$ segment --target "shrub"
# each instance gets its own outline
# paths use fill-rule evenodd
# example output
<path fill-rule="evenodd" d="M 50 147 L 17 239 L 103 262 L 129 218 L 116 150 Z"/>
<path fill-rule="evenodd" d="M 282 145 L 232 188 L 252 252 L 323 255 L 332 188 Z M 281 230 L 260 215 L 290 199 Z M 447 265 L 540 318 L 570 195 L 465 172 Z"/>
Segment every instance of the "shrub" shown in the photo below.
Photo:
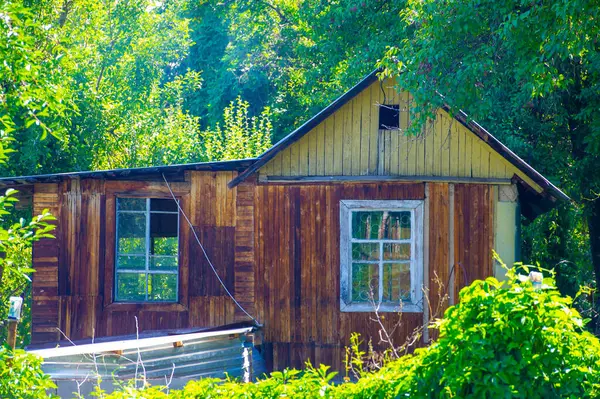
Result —
<path fill-rule="evenodd" d="M 440 332 L 439 339 L 429 347 L 417 350 L 415 354 L 390 363 L 380 372 L 361 378 L 357 383 L 340 386 L 337 391 L 338 397 L 349 396 L 364 398 L 400 397 L 439 398 L 591 398 L 600 396 L 600 344 L 597 338 L 583 329 L 584 321 L 576 310 L 571 307 L 572 298 L 562 297 L 554 287 L 552 279 L 546 279 L 543 289 L 535 290 L 529 281 L 523 281 L 512 269 L 508 273 L 509 281 L 504 284 L 493 278 L 475 282 L 461 291 L 459 304 L 446 310 L 444 318 L 435 323 Z"/>
<path fill-rule="evenodd" d="M 41 370 L 41 358 L 21 350 L 12 350 L 7 347 L 0 347 L 0 398 L 33 399 L 53 398 L 53 396 L 46 394 L 47 390 L 51 389 L 56 387 L 49 377 L 43 374 Z"/>
<path fill-rule="evenodd" d="M 330 391 L 333 386 L 329 383 L 336 374 L 328 372 L 328 367 L 323 365 L 316 369 L 308 363 L 305 371 L 287 370 L 271 373 L 270 377 L 251 384 L 240 383 L 234 380 L 204 379 L 189 382 L 182 391 L 168 391 L 164 389 L 153 387 L 141 392 L 129 387 L 109 395 L 104 399 L 175 399 L 228 398 L 242 399 L 257 398 L 265 399 L 270 398 L 317 398 L 330 397 Z"/>

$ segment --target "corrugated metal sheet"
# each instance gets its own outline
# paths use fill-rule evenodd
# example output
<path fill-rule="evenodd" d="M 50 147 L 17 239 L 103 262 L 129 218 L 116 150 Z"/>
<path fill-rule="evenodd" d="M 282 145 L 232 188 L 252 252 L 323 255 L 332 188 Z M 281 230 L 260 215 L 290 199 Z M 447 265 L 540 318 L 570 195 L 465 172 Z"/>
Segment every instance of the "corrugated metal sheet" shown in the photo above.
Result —
<path fill-rule="evenodd" d="M 217 331 L 182 334 L 136 339 L 118 340 L 107 342 L 29 351 L 42 357 L 44 361 L 42 368 L 55 382 L 68 381 L 95 381 L 98 376 L 105 380 L 115 380 L 122 381 L 144 376 L 151 383 L 164 385 L 166 381 L 176 380 L 179 387 L 187 380 L 208 377 L 222 378 L 227 375 L 246 381 L 252 380 L 254 375 L 259 376 L 266 371 L 262 357 L 254 347 L 252 336 L 255 326 Z"/>

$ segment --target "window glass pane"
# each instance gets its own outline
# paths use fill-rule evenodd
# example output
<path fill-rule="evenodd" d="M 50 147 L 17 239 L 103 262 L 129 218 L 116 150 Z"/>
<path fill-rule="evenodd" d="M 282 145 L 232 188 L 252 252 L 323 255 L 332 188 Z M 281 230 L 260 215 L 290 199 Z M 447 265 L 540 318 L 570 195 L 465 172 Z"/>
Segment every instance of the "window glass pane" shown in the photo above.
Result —
<path fill-rule="evenodd" d="M 119 211 L 146 211 L 146 198 L 117 198 L 118 208 Z"/>
<path fill-rule="evenodd" d="M 144 301 L 146 292 L 146 275 L 142 273 L 116 273 L 117 287 L 116 295 L 118 301 Z"/>
<path fill-rule="evenodd" d="M 172 199 L 150 199 L 150 211 L 171 212 L 178 212 L 178 208 L 176 202 Z"/>
<path fill-rule="evenodd" d="M 145 270 L 145 265 L 146 259 L 145 255 L 138 256 L 128 255 L 119 255 L 117 259 L 117 269 L 140 270 Z"/>
<path fill-rule="evenodd" d="M 380 243 L 352 243 L 352 260 L 379 260 L 380 256 L 379 252 L 380 250 Z"/>
<path fill-rule="evenodd" d="M 154 270 L 177 270 L 178 261 L 176 256 L 172 257 L 171 256 L 165 257 L 162 256 L 158 257 L 150 257 L 150 268 Z"/>
<path fill-rule="evenodd" d="M 411 211 L 399 211 L 395 212 L 389 211 L 356 211 L 352 213 L 352 238 L 359 239 L 389 239 L 398 240 L 411 238 Z"/>
<path fill-rule="evenodd" d="M 383 243 L 383 252 L 384 260 L 411 260 L 411 244 L 407 243 L 406 244 L 388 243 Z"/>
<path fill-rule="evenodd" d="M 177 274 L 149 274 L 149 278 L 148 299 L 152 301 L 177 301 Z"/>
<path fill-rule="evenodd" d="M 154 255 L 169 255 L 173 256 L 177 255 L 178 251 L 178 237 L 152 237 L 151 242 L 152 251 L 150 252 Z"/>
<path fill-rule="evenodd" d="M 150 254 L 153 255 L 158 254 L 173 255 L 177 253 L 178 231 L 178 215 L 175 214 L 154 213 L 150 215 L 150 237 L 151 243 Z"/>
<path fill-rule="evenodd" d="M 117 246 L 115 280 L 115 296 L 117 301 L 127 302 L 156 301 L 177 301 L 178 263 L 178 242 L 179 238 L 178 211 L 176 201 L 169 199 L 119 198 L 117 204 Z M 124 270 L 139 270 L 140 272 L 125 272 Z M 153 271 L 149 273 L 145 272 L 146 268 Z M 174 273 L 157 273 L 157 271 L 170 272 Z M 149 202 L 151 209 L 146 209 Z"/>
<path fill-rule="evenodd" d="M 383 212 L 377 211 L 373 212 L 365 211 L 356 211 L 352 213 L 352 238 L 361 239 L 377 239 L 379 235 L 382 226 L 381 223 Z M 383 237 L 383 232 L 380 236 Z"/>
<path fill-rule="evenodd" d="M 382 300 L 390 302 L 410 301 L 411 297 L 410 292 L 410 263 L 384 263 L 383 268 L 383 287 Z"/>
<path fill-rule="evenodd" d="M 117 253 L 122 254 L 144 254 L 146 250 L 145 234 L 146 226 L 146 215 L 142 213 L 118 213 L 118 244 Z"/>
<path fill-rule="evenodd" d="M 386 212 L 387 214 L 385 220 L 386 224 L 385 233 L 385 239 L 392 239 L 396 240 L 401 239 L 411 239 L 411 211 L 401 211 L 399 212 Z"/>
<path fill-rule="evenodd" d="M 379 264 L 374 264 L 352 263 L 352 296 L 351 300 L 354 302 L 370 302 L 372 297 L 375 302 L 379 302 Z"/>

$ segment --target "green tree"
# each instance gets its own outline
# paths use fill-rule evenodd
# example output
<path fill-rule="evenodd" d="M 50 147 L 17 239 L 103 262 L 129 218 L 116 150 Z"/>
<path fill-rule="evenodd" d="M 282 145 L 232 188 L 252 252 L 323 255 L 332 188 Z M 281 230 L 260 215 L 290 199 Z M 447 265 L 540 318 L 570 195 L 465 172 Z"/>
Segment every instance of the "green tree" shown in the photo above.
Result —
<path fill-rule="evenodd" d="M 598 45 L 600 8 L 598 1 L 582 1 L 526 2 L 510 0 L 496 1 L 459 2 L 415 1 L 410 0 L 402 12 L 398 28 L 406 31 L 406 37 L 388 51 L 382 65 L 386 74 L 398 75 L 399 85 L 413 94 L 421 124 L 439 105 L 448 104 L 454 110 L 463 109 L 564 188 L 582 207 L 580 211 L 564 206 L 560 212 L 567 212 L 573 217 L 566 220 L 554 219 L 575 236 L 584 237 L 589 233 L 592 257 L 579 267 L 586 269 L 586 264 L 593 263 L 596 277 L 596 286 L 600 286 L 600 176 L 597 172 L 600 167 L 600 139 L 599 88 L 600 54 Z M 554 254 L 554 263 L 573 256 L 576 261 L 584 259 L 586 253 L 564 253 L 569 243 L 564 238 Z M 539 224 L 531 229 L 539 233 L 534 240 L 544 240 L 544 226 Z M 582 251 L 581 245 L 575 243 L 569 249 Z M 585 217 L 585 225 L 577 222 Z"/>
<path fill-rule="evenodd" d="M 187 88 L 198 87 L 198 74 L 176 73 L 191 44 L 188 33 L 188 20 L 182 16 L 187 2 L 180 0 L 158 2 L 147 0 L 120 1 L 64 0 L 48 0 L 34 2 L 14 0 L 14 7 L 30 17 L 45 35 L 27 35 L 27 40 L 59 59 L 53 64 L 38 58 L 33 60 L 35 67 L 45 73 L 56 71 L 51 77 L 43 77 L 51 89 L 62 95 L 67 89 L 69 109 L 61 109 L 49 101 L 45 101 L 53 111 L 64 110 L 65 116 L 56 120 L 62 135 L 40 143 L 42 136 L 31 134 L 30 129 L 16 129 L 13 133 L 15 140 L 13 147 L 21 154 L 3 167 L 5 174 L 28 174 L 109 167 L 115 158 L 115 166 L 136 166 L 150 162 L 176 162 L 182 157 L 172 157 L 185 141 L 189 141 L 190 126 L 195 124 L 194 118 L 184 113 L 179 102 L 170 103 L 165 93 L 167 83 L 177 84 L 176 77 L 190 84 Z M 160 149 L 172 146 L 173 151 L 151 156 L 137 149 L 160 144 Z M 132 143 L 145 137 L 151 127 L 155 136 L 142 143 Z M 14 46 L 6 46 L 5 50 L 9 57 L 16 58 Z"/>
<path fill-rule="evenodd" d="M 387 47 L 402 39 L 402 32 L 396 28 L 398 15 L 405 1 L 357 0 L 341 0 L 326 2 L 319 0 L 273 0 L 257 1 L 239 0 L 226 2 L 203 1 L 190 3 L 188 11 L 193 45 L 182 67 L 202 71 L 205 82 L 204 89 L 186 97 L 186 109 L 202 118 L 203 129 L 221 121 L 222 110 L 239 95 L 250 103 L 250 114 L 258 114 L 265 106 L 271 109 L 275 141 L 293 130 L 355 83 L 358 78 L 372 71 L 376 60 L 381 57 Z"/>
<path fill-rule="evenodd" d="M 14 141 L 15 135 L 32 136 L 37 140 L 45 138 L 48 133 L 58 137 L 64 136 L 65 130 L 64 126 L 75 107 L 71 99 L 71 92 L 65 72 L 64 49 L 53 34 L 51 29 L 30 9 L 18 2 L 8 0 L 0 3 L 0 69 L 0 161 L 6 161 L 8 153 L 13 151 L 10 147 L 10 142 Z"/>

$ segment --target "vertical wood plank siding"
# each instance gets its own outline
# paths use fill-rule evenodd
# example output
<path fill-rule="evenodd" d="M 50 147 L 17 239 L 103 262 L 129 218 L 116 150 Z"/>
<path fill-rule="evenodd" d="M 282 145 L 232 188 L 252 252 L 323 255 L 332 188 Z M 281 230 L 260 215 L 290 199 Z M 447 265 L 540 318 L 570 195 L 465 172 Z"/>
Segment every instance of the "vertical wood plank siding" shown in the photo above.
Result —
<path fill-rule="evenodd" d="M 493 244 L 493 225 L 494 205 L 493 196 L 494 190 L 492 185 L 480 185 L 456 184 L 454 198 L 454 229 L 455 233 L 454 244 L 454 270 L 455 289 L 454 298 L 459 299 L 458 294 L 461 288 L 478 279 L 484 279 L 493 274 L 492 250 Z"/>
<path fill-rule="evenodd" d="M 392 176 L 422 176 L 476 178 L 480 179 L 497 178 L 509 179 L 516 175 L 541 192 L 540 187 L 444 110 L 439 110 L 435 119 L 426 124 L 418 137 L 405 135 L 411 120 L 411 96 L 405 92 L 397 92 L 394 81 L 389 79 L 382 82 L 375 82 L 309 132 L 299 141 L 277 155 L 258 172 L 262 177 L 275 176 L 371 176 L 375 175 Z M 379 130 L 379 108 L 386 105 L 398 105 L 400 110 L 399 130 Z"/>
<path fill-rule="evenodd" d="M 255 282 L 256 311 L 264 325 L 265 352 L 268 365 L 275 369 L 292 366 L 300 366 L 309 357 L 313 363 L 326 363 L 341 371 L 343 367 L 344 346 L 348 344 L 351 332 L 360 332 L 365 340 L 372 338 L 375 346 L 379 340 L 378 330 L 369 313 L 342 313 L 339 309 L 339 201 L 345 199 L 423 199 L 425 195 L 424 184 L 392 183 L 377 184 L 359 183 L 340 183 L 336 184 L 290 185 L 257 185 L 255 198 L 256 266 Z M 491 274 L 491 245 L 492 219 L 490 215 L 491 198 L 488 186 L 463 184 L 456 188 L 458 198 L 455 203 L 455 234 L 465 237 L 461 252 L 456 250 L 457 258 L 468 277 L 456 281 L 456 290 L 478 278 L 483 278 Z M 429 189 L 429 258 L 429 284 L 433 308 L 447 292 L 450 277 L 449 262 L 449 236 L 450 214 L 449 185 L 444 183 L 429 184 Z M 423 323 L 423 313 L 405 313 L 402 326 L 393 337 L 402 343 L 412 331 Z M 389 328 L 398 320 L 396 315 L 387 313 L 384 321 Z M 455 235 L 454 243 L 460 239 Z"/>
<path fill-rule="evenodd" d="M 227 286 L 245 308 L 264 324 L 264 352 L 268 365 L 275 369 L 292 366 L 301 367 L 305 360 L 330 364 L 337 370 L 343 370 L 342 359 L 352 331 L 378 344 L 378 330 L 369 313 L 341 313 L 339 303 L 339 202 L 345 199 L 424 199 L 425 184 L 429 185 L 428 265 L 430 299 L 434 306 L 447 291 L 448 282 L 452 277 L 457 299 L 459 289 L 477 278 L 483 278 L 492 273 L 493 191 L 490 186 L 474 184 L 455 184 L 452 213 L 447 183 L 336 183 L 300 185 L 258 184 L 250 179 L 232 191 L 224 186 L 235 175 L 230 172 L 189 172 L 185 182 L 172 183 L 177 195 L 187 199 L 182 202 L 206 250 Z M 168 196 L 164 183 L 157 182 L 119 182 L 88 179 L 67 181 L 59 184 L 37 184 L 34 189 L 34 212 L 48 209 L 57 216 L 56 240 L 44 239 L 34 244 L 33 261 L 36 270 L 33 286 L 33 342 L 49 342 L 61 339 L 57 327 L 72 339 L 134 333 L 136 315 L 140 330 L 216 326 L 248 319 L 233 303 L 216 280 L 190 232 L 182 235 L 180 260 L 189 264 L 180 287 L 185 296 L 178 304 L 112 304 L 111 293 L 114 252 L 115 194 Z M 393 337 L 400 343 L 423 322 L 423 313 L 406 313 Z M 455 274 L 450 272 L 449 231 L 453 231 Z M 384 322 L 390 328 L 398 316 L 388 313 Z M 445 285 L 440 291 L 437 280 Z"/>
<path fill-rule="evenodd" d="M 32 289 L 33 296 L 32 305 L 32 343 L 56 341 L 59 337 L 59 333 L 57 329 L 60 325 L 60 299 L 59 288 L 61 284 L 59 277 L 59 260 L 62 242 L 47 238 L 38 241 L 33 244 L 33 266 L 36 270 L 33 280 Z M 36 184 L 34 188 L 33 201 L 33 214 L 39 214 L 47 209 L 58 219 L 55 223 L 58 227 L 54 232 L 55 237 L 62 237 L 63 228 L 60 223 L 61 207 L 61 192 L 58 184 Z"/>

